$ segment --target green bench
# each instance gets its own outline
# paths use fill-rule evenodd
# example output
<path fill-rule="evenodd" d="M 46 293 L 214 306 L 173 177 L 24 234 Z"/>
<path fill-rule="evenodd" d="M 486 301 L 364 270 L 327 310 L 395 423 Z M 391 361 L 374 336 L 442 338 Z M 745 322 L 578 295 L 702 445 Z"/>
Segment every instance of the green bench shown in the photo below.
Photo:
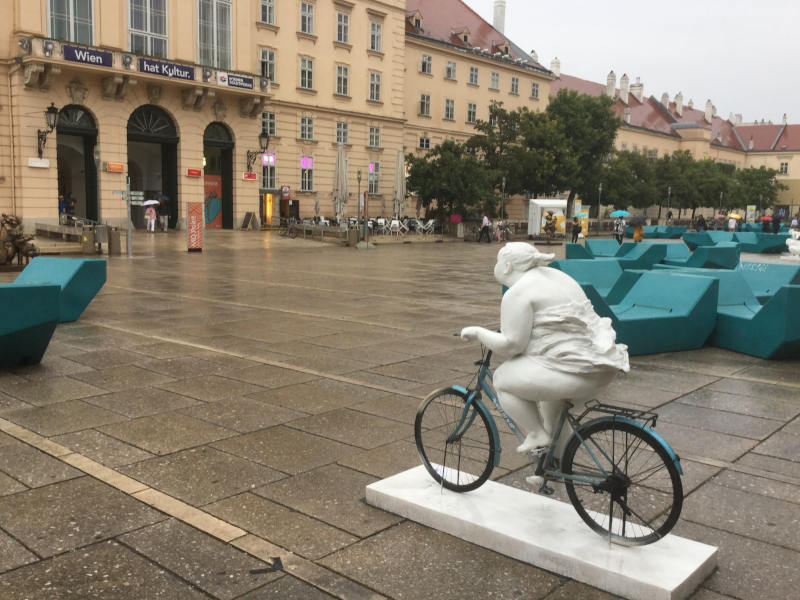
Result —
<path fill-rule="evenodd" d="M 699 246 L 688 256 L 682 258 L 672 257 L 665 258 L 662 263 L 668 265 L 695 268 L 728 269 L 735 269 L 739 263 L 740 253 L 739 247 L 736 243 L 730 242 L 720 242 L 712 246 Z"/>
<path fill-rule="evenodd" d="M 786 241 L 790 236 L 787 234 L 776 234 L 756 232 L 734 232 L 734 239 L 740 246 L 741 251 L 753 253 L 767 253 L 780 254 L 786 250 Z"/>
<path fill-rule="evenodd" d="M 784 285 L 800 285 L 800 265 L 753 262 L 740 262 L 736 270 L 741 273 L 750 288 L 760 303 L 764 303 L 768 300 Z"/>
<path fill-rule="evenodd" d="M 0 305 L 3 309 L 0 313 L 0 367 L 9 367 L 40 363 L 59 320 L 59 303 L 60 289 L 58 285 L 49 283 L 26 284 L 13 282 L 8 284 L 0 284 Z"/>
<path fill-rule="evenodd" d="M 96 259 L 45 257 L 34 258 L 16 278 L 14 283 L 54 283 L 60 287 L 60 322 L 76 321 L 106 281 L 106 259 Z"/>
<path fill-rule="evenodd" d="M 585 249 L 594 257 L 611 257 L 616 256 L 622 246 L 616 240 L 602 239 L 585 239 Z"/>
<path fill-rule="evenodd" d="M 623 269 L 617 260 L 613 259 L 572 259 L 568 260 L 556 260 L 550 263 L 549 266 L 562 271 L 569 275 L 580 284 L 591 284 L 604 298 L 609 293 L 623 273 Z"/>

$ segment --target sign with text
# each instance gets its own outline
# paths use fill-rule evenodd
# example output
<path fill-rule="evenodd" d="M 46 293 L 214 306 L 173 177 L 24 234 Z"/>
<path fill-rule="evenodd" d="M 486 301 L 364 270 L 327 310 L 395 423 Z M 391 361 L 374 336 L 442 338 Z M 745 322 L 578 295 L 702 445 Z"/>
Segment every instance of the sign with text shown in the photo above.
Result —
<path fill-rule="evenodd" d="M 192 252 L 202 252 L 204 224 L 204 206 L 202 202 L 187 202 L 187 251 Z"/>
<path fill-rule="evenodd" d="M 124 163 L 120 163 L 106 162 L 105 165 L 105 171 L 113 173 L 120 173 L 124 172 Z"/>
<path fill-rule="evenodd" d="M 111 52 L 97 50 L 93 49 L 76 47 L 69 45 L 62 45 L 64 60 L 89 64 L 106 67 L 111 67 L 113 63 L 113 56 Z"/>
<path fill-rule="evenodd" d="M 202 169 L 187 168 L 186 173 L 187 176 L 192 177 L 201 177 L 202 175 Z"/>
<path fill-rule="evenodd" d="M 291 193 L 290 186 L 285 185 L 281 187 L 281 199 L 290 199 L 291 197 Z"/>
<path fill-rule="evenodd" d="M 145 73 L 185 80 L 194 80 L 194 68 L 188 66 L 175 63 L 170 63 L 144 58 L 139 58 L 139 71 Z"/>
<path fill-rule="evenodd" d="M 252 172 L 244 172 L 243 175 L 243 180 L 248 181 L 257 181 L 258 177 L 256 173 Z"/>
<path fill-rule="evenodd" d="M 217 72 L 217 81 L 219 85 L 249 90 L 254 90 L 254 78 L 232 73 L 221 72 Z"/>

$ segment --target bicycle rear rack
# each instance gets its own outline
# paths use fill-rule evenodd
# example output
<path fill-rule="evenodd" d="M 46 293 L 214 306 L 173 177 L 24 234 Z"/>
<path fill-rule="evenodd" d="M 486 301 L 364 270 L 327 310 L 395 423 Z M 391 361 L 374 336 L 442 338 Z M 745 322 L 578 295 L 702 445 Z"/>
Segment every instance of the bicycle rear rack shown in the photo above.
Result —
<path fill-rule="evenodd" d="M 594 399 L 586 403 L 584 411 L 577 417 L 576 421 L 581 421 L 588 414 L 593 412 L 615 416 L 624 417 L 642 422 L 647 426 L 655 428 L 658 414 L 651 411 L 637 409 L 626 407 L 606 404 Z"/>

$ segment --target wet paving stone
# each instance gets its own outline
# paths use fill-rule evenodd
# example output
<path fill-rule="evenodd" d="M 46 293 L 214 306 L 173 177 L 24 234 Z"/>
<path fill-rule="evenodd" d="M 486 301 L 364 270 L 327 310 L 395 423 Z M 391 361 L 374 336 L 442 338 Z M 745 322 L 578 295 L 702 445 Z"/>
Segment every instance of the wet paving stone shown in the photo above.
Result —
<path fill-rule="evenodd" d="M 797 388 L 777 385 L 754 381 L 726 378 L 713 383 L 706 388 L 710 390 L 751 397 L 760 400 L 764 400 L 768 406 L 771 401 L 785 402 L 800 409 L 800 400 Z"/>
<path fill-rule="evenodd" d="M 233 547 L 175 520 L 171 519 L 122 536 L 118 540 L 151 560 L 221 600 L 231 600 L 270 581 L 282 577 L 280 572 L 262 572 L 268 565 Z"/>
<path fill-rule="evenodd" d="M 660 390 L 684 394 L 718 381 L 719 377 L 715 376 L 695 373 L 688 373 L 682 370 L 663 367 L 655 369 L 646 364 L 639 365 L 633 360 L 629 374 L 621 373 L 617 378 L 617 382 L 622 381 L 638 385 L 651 390 Z"/>
<path fill-rule="evenodd" d="M 28 489 L 27 487 L 7 474 L 0 471 L 0 496 L 10 495 Z"/>
<path fill-rule="evenodd" d="M 153 371 L 135 366 L 129 365 L 86 372 L 74 375 L 75 378 L 107 391 L 118 391 L 130 389 L 139 389 L 171 381 L 173 378 Z"/>
<path fill-rule="evenodd" d="M 325 566 L 363 583 L 392 598 L 413 598 L 417 600 L 461 600 L 466 597 L 476 598 L 511 599 L 525 598 L 536 599 L 544 598 L 560 585 L 560 580 L 554 575 L 463 541 L 413 523 L 405 522 L 322 560 Z"/>
<path fill-rule="evenodd" d="M 793 503 L 800 505 L 800 487 L 765 477 L 760 477 L 729 470 L 724 470 L 712 480 L 714 484 L 749 493 L 757 494 Z"/>
<path fill-rule="evenodd" d="M 657 432 L 666 440 L 679 456 L 688 455 L 714 458 L 726 461 L 733 461 L 759 444 L 757 440 L 710 431 L 703 431 L 693 428 L 679 425 L 665 421 L 658 421 Z"/>
<path fill-rule="evenodd" d="M 365 487 L 377 479 L 337 465 L 330 465 L 255 489 L 254 493 L 361 537 L 370 535 L 402 520 L 399 516 L 368 506 L 364 501 Z"/>
<path fill-rule="evenodd" d="M 138 352 L 122 349 L 109 349 L 70 355 L 69 359 L 75 362 L 97 369 L 102 369 L 144 362 L 150 358 L 146 355 Z"/>
<path fill-rule="evenodd" d="M 30 408 L 32 405 L 11 397 L 0 392 L 0 416 L 2 416 L 6 413 L 24 408 Z M 2 383 L 0 381 L 0 387 L 2 387 Z"/>
<path fill-rule="evenodd" d="M 753 417 L 732 412 L 711 409 L 689 405 L 680 401 L 658 408 L 659 423 L 668 422 L 693 428 L 703 431 L 712 431 L 721 433 L 762 440 L 783 426 L 783 421 Z"/>
<path fill-rule="evenodd" d="M 11 373 L 19 376 L 28 381 L 48 381 L 56 377 L 73 376 L 86 372 L 91 372 L 91 368 L 67 359 L 62 356 L 54 356 L 46 353 L 44 357 L 40 363 L 35 365 L 18 366 L 11 369 Z"/>
<path fill-rule="evenodd" d="M 88 548 L 71 552 L 0 575 L 0 595 L 5 600 L 29 600 L 33 599 L 62 600 L 96 599 L 137 600 L 162 598 L 172 600 L 207 600 L 208 596 L 134 552 L 112 541 L 95 544 Z"/>
<path fill-rule="evenodd" d="M 413 429 L 409 425 L 380 417 L 347 409 L 340 409 L 305 417 L 292 421 L 289 426 L 340 442 L 366 449 L 374 448 L 405 437 L 413 433 Z"/>
<path fill-rule="evenodd" d="M 745 395 L 718 391 L 709 386 L 680 397 L 678 402 L 714 410 L 732 412 L 755 417 L 785 421 L 800 414 L 800 401 L 783 400 L 775 397 L 775 386 L 770 386 L 773 390 L 762 389 L 758 396 Z"/>
<path fill-rule="evenodd" d="M 200 377 L 223 372 L 225 367 L 204 359 L 194 356 L 171 357 L 173 358 L 152 359 L 139 364 L 142 368 L 159 373 L 173 379 L 185 379 L 195 377 Z"/>
<path fill-rule="evenodd" d="M 117 490 L 88 477 L 82 477 L 13 495 L 0 498 L 0 522 L 5 530 L 40 556 L 47 557 L 103 540 L 164 519 L 162 514 Z M 35 520 L 29 517 L 36 514 Z"/>
<path fill-rule="evenodd" d="M 735 462 L 751 467 L 769 472 L 788 476 L 800 480 L 800 462 L 792 461 L 756 453 L 751 451 L 740 458 Z"/>
<path fill-rule="evenodd" d="M 30 405 L 43 406 L 66 401 L 85 398 L 91 396 L 105 393 L 104 389 L 78 381 L 70 377 L 57 377 L 53 379 L 21 382 L 16 384 L 3 387 L 3 392 Z"/>
<path fill-rule="evenodd" d="M 179 452 L 167 456 L 154 458 L 121 468 L 120 471 L 135 479 L 195 506 L 201 506 L 218 500 L 282 478 L 284 475 L 268 468 L 209 447 L 200 447 Z"/>
<path fill-rule="evenodd" d="M 284 426 L 278 426 L 227 439 L 213 444 L 214 447 L 229 453 L 270 467 L 285 473 L 296 474 L 329 464 L 344 457 L 357 453 L 359 449 L 345 444 Z"/>
<path fill-rule="evenodd" d="M 190 397 L 154 387 L 145 387 L 137 389 L 131 389 L 104 394 L 86 399 L 87 402 L 132 418 L 142 417 L 177 410 L 198 404 L 198 401 Z"/>
<path fill-rule="evenodd" d="M 64 446 L 77 453 L 90 458 L 106 466 L 115 467 L 141 461 L 153 457 L 152 454 L 94 430 L 87 430 L 54 437 L 53 441 Z"/>
<path fill-rule="evenodd" d="M 546 596 L 545 600 L 613 600 L 618 597 L 607 593 L 603 591 L 575 581 L 568 581 Z"/>
<path fill-rule="evenodd" d="M 225 373 L 226 377 L 252 383 L 259 386 L 270 388 L 276 388 L 310 381 L 317 378 L 317 376 L 298 371 L 267 365 L 260 365 L 258 366 L 230 371 Z"/>
<path fill-rule="evenodd" d="M 212 402 L 220 400 L 249 394 L 264 390 L 263 387 L 216 375 L 208 375 L 189 379 L 184 379 L 159 385 L 160 388 L 207 402 Z"/>
<path fill-rule="evenodd" d="M 157 455 L 167 454 L 188 448 L 198 446 L 235 435 L 233 431 L 184 415 L 173 413 L 151 416 L 115 424 L 99 428 L 101 432 Z"/>
<path fill-rule="evenodd" d="M 247 398 L 229 398 L 203 404 L 181 411 L 185 414 L 241 433 L 247 433 L 270 427 L 297 419 L 307 415 L 283 407 Z"/>
<path fill-rule="evenodd" d="M 406 423 L 413 428 L 414 421 L 421 402 L 418 398 L 399 395 L 390 395 L 359 403 L 351 407 L 352 410 L 370 414 Z"/>
<path fill-rule="evenodd" d="M 0 574 L 23 565 L 35 562 L 40 559 L 32 553 L 18 542 L 0 530 Z"/>
<path fill-rule="evenodd" d="M 357 538 L 322 522 L 279 505 L 255 494 L 245 493 L 215 503 L 205 507 L 206 511 L 230 523 L 257 535 L 277 545 L 310 559 L 314 560 L 357 541 Z"/>
<path fill-rule="evenodd" d="M 332 600 L 334 597 L 290 575 L 286 575 L 277 581 L 260 588 L 241 597 L 237 600 Z"/>
<path fill-rule="evenodd" d="M 298 412 L 316 414 L 355 404 L 359 400 L 350 395 L 338 393 L 334 391 L 325 391 L 309 382 L 266 391 L 249 395 L 248 398 L 274 405 L 281 406 Z"/>
<path fill-rule="evenodd" d="M 53 436 L 119 422 L 125 420 L 124 416 L 118 414 L 79 400 L 73 400 L 45 406 L 21 409 L 7 413 L 3 416 L 9 420 L 44 436 Z"/>
<path fill-rule="evenodd" d="M 39 487 L 81 476 L 82 472 L 22 442 L 15 441 L 10 444 L 0 446 L 0 470 L 29 487 Z M 13 484 L 8 484 L 13 488 Z"/>
<path fill-rule="evenodd" d="M 348 456 L 338 460 L 339 464 L 382 479 L 417 466 L 422 463 L 413 441 L 400 440 L 389 444 Z"/>
<path fill-rule="evenodd" d="M 791 461 L 800 462 L 800 436 L 780 431 L 754 448 L 754 452 L 780 458 Z"/>

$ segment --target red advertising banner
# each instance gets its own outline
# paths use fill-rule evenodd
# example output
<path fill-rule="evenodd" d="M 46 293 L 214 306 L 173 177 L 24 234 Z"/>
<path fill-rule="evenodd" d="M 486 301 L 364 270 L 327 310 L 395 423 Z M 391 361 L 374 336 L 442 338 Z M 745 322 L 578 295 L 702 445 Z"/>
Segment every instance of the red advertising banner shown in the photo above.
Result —
<path fill-rule="evenodd" d="M 187 168 L 186 175 L 190 177 L 198 177 L 202 176 L 202 169 Z"/>
<path fill-rule="evenodd" d="M 206 174 L 204 177 L 205 218 L 206 228 L 213 229 L 221 229 L 222 225 L 221 176 L 217 175 L 210 175 Z"/>
<path fill-rule="evenodd" d="M 204 221 L 204 204 L 201 202 L 187 202 L 187 248 L 188 252 L 201 252 L 203 243 Z"/>
<path fill-rule="evenodd" d="M 258 177 L 257 173 L 251 172 L 244 172 L 243 175 L 243 180 L 248 181 L 257 181 Z"/>

